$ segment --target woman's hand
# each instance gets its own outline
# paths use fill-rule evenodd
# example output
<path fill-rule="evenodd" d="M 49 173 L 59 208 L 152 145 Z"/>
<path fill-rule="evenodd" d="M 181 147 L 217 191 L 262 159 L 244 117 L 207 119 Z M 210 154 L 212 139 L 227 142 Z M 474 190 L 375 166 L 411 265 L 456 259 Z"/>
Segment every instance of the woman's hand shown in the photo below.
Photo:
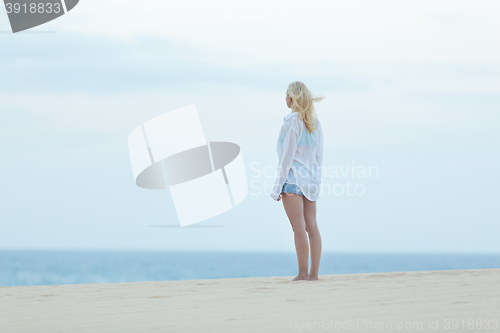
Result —
<path fill-rule="evenodd" d="M 280 201 L 281 199 L 281 193 L 276 200 L 276 201 Z"/>

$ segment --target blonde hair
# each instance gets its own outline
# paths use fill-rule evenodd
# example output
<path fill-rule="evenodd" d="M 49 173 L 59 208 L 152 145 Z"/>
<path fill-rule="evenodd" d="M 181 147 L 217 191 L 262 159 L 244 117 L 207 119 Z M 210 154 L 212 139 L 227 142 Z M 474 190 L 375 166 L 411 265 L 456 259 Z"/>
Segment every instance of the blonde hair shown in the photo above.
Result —
<path fill-rule="evenodd" d="M 305 85 L 305 84 L 299 81 L 296 81 L 289 84 L 287 91 L 288 96 L 291 97 L 293 105 L 292 106 L 292 112 L 297 112 L 299 115 L 299 119 L 303 120 L 307 129 L 310 134 L 315 130 L 316 120 L 317 118 L 313 102 L 318 102 L 325 98 L 322 96 L 313 98 L 311 93 Z"/>

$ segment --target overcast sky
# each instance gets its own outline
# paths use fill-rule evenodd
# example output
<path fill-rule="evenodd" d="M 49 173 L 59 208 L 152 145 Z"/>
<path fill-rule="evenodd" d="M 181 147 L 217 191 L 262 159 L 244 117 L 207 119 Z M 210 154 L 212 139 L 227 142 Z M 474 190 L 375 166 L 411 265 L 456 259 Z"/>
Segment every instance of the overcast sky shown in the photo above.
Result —
<path fill-rule="evenodd" d="M 293 234 L 281 203 L 275 202 L 265 192 L 265 183 L 275 180 L 258 173 L 277 164 L 276 141 L 283 117 L 289 112 L 284 100 L 287 84 L 301 79 L 314 94 L 327 96 L 316 106 L 325 134 L 324 165 L 330 171 L 324 181 L 338 192 L 325 194 L 318 200 L 318 219 L 325 251 L 444 252 L 500 252 L 499 194 L 500 184 L 500 7 L 499 1 L 254 1 L 244 4 L 233 1 L 112 1 L 82 0 L 72 11 L 62 17 L 23 33 L 11 34 L 6 12 L 0 9 L 0 162 L 0 248 L 123 249 L 294 251 Z M 126 141 L 130 132 L 142 123 L 165 112 L 195 103 L 208 141 L 231 141 L 241 146 L 251 192 L 245 201 L 230 211 L 199 224 L 223 225 L 215 228 L 157 228 L 150 225 L 179 224 L 169 191 L 139 189 L 134 183 Z M 364 178 L 350 171 L 370 168 L 378 172 Z M 347 194 L 347 182 L 363 190 L 362 195 Z"/>

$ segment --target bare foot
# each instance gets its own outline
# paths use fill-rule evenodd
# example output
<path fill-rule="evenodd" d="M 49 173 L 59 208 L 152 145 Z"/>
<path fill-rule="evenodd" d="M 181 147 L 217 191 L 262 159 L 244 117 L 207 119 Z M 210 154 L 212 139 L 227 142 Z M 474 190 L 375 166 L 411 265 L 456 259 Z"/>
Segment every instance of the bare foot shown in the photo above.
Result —
<path fill-rule="evenodd" d="M 309 276 L 307 275 L 299 275 L 297 276 L 290 281 L 308 280 L 309 280 Z"/>
<path fill-rule="evenodd" d="M 318 275 L 309 275 L 309 280 L 319 280 Z"/>

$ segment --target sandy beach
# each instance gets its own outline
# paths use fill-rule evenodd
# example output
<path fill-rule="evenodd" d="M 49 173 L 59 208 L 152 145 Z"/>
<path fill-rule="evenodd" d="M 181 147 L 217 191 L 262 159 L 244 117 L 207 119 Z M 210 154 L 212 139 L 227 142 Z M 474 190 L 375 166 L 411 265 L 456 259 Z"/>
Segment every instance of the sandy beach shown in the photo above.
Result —
<path fill-rule="evenodd" d="M 393 330 L 426 332 L 459 331 L 499 331 L 500 309 L 500 269 L 482 269 L 478 270 L 468 270 L 322 275 L 319 281 L 290 281 L 291 277 L 276 277 L 123 283 L 6 287 L 0 287 L 0 332 L 188 332 L 275 332 L 298 331 L 371 331 Z"/>

